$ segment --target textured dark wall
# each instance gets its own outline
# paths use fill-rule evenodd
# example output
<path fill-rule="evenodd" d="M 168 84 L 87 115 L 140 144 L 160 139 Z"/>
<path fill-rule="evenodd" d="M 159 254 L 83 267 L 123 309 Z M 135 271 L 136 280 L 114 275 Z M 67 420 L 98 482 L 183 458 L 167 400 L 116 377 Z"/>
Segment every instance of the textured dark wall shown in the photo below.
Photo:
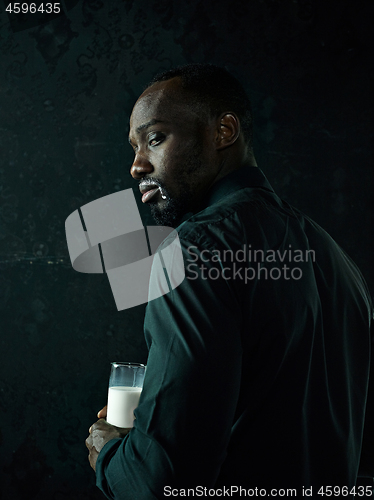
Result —
<path fill-rule="evenodd" d="M 185 62 L 211 62 L 224 65 L 242 81 L 252 98 L 256 124 L 255 137 L 257 161 L 279 194 L 320 223 L 347 251 L 359 265 L 373 290 L 372 190 L 373 182 L 370 147 L 372 70 L 369 38 L 372 19 L 372 1 L 326 2 L 320 5 L 311 0 L 196 1 L 135 1 L 65 0 L 63 14 L 42 25 L 37 17 L 8 17 L 0 2 L 0 308 L 1 320 L 0 412 L 1 500 L 35 499 L 64 500 L 104 498 L 94 485 L 94 475 L 89 467 L 84 440 L 97 411 L 105 403 L 110 360 L 147 361 L 142 332 L 143 306 L 117 312 L 106 276 L 80 274 L 72 270 L 65 243 L 64 220 L 78 206 L 118 190 L 135 186 L 128 173 L 133 155 L 127 143 L 128 116 L 143 85 L 158 71 Z M 146 210 L 140 205 L 144 224 L 153 224 Z"/>

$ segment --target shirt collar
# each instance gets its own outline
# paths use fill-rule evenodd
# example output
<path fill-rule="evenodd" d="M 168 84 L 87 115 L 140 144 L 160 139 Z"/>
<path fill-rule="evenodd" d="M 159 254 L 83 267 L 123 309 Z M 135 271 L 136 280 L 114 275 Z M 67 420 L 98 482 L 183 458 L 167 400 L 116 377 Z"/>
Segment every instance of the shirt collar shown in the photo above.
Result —
<path fill-rule="evenodd" d="M 207 199 L 206 206 L 209 206 L 217 202 L 222 198 L 240 189 L 247 187 L 259 187 L 274 192 L 274 191 L 261 169 L 257 167 L 249 166 L 244 166 L 222 178 L 213 185 L 207 195 Z"/>
<path fill-rule="evenodd" d="M 265 189 L 274 193 L 274 191 L 261 169 L 257 167 L 248 166 L 244 166 L 227 175 L 215 183 L 207 193 L 206 202 L 202 210 L 218 202 L 222 198 L 238 190 L 248 187 L 252 188 L 257 187 Z M 191 211 L 183 215 L 177 224 L 179 225 L 190 218 L 194 215 Z"/>

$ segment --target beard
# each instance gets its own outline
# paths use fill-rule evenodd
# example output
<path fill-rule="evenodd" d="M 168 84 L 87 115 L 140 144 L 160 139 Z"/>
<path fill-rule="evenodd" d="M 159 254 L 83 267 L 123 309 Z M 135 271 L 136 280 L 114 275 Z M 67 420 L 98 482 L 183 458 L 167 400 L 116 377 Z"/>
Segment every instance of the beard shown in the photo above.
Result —
<path fill-rule="evenodd" d="M 184 162 L 183 170 L 180 174 L 175 183 L 179 194 L 176 196 L 171 196 L 168 191 L 163 182 L 154 177 L 154 181 L 161 187 L 161 193 L 165 201 L 160 207 L 157 203 L 150 202 L 151 215 L 155 221 L 157 225 L 161 225 L 176 228 L 179 224 L 179 222 L 184 215 L 189 212 L 193 212 L 193 207 L 197 205 L 194 190 L 191 184 L 191 177 L 198 170 L 202 171 L 203 167 L 203 144 L 197 141 L 191 149 L 193 152 L 188 156 Z"/>
<path fill-rule="evenodd" d="M 150 203 L 151 214 L 157 225 L 166 226 L 176 228 L 179 224 L 179 222 L 183 216 L 190 211 L 189 204 L 191 197 L 191 191 L 185 188 L 183 195 L 177 198 L 171 198 L 166 189 L 164 187 L 162 190 L 163 195 L 166 196 L 166 200 L 162 207 L 160 207 L 155 203 Z"/>

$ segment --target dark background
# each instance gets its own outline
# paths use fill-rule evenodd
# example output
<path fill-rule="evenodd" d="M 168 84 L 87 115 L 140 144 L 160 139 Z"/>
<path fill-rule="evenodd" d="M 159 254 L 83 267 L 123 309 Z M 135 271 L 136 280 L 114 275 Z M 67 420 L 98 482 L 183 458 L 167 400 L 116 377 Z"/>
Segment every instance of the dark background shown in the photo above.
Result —
<path fill-rule="evenodd" d="M 320 223 L 359 265 L 373 291 L 372 205 L 373 177 L 371 158 L 371 89 L 373 81 L 370 35 L 373 19 L 371 1 L 316 2 L 312 0 L 196 1 L 135 1 L 65 0 L 63 14 L 42 19 L 36 15 L 10 16 L 4 11 L 8 2 L 0 3 L 0 311 L 1 318 L 0 413 L 1 500 L 35 499 L 62 500 L 83 500 L 104 498 L 94 485 L 94 474 L 88 464 L 84 441 L 99 409 L 105 404 L 110 360 L 147 361 L 142 332 L 144 305 L 118 313 L 106 275 L 81 274 L 72 270 L 65 240 L 64 221 L 79 206 L 116 191 L 136 186 L 128 174 L 133 154 L 127 143 L 128 118 L 137 96 L 155 72 L 186 62 L 211 62 L 225 66 L 243 83 L 252 99 L 255 119 L 255 150 L 258 163 L 278 193 Z M 139 203 L 144 224 L 153 224 L 146 209 Z"/>

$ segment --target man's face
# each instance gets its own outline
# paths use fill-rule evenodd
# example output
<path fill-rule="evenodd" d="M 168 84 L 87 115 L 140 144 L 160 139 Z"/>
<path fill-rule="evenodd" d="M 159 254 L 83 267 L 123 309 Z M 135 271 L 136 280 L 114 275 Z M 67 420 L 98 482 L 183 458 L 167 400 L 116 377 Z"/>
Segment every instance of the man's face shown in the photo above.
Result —
<path fill-rule="evenodd" d="M 140 189 L 143 194 L 142 201 L 150 206 L 152 215 L 157 224 L 175 227 L 182 215 L 190 211 L 198 211 L 204 200 L 204 196 L 217 175 L 217 159 L 214 144 L 214 120 L 205 119 L 204 122 L 186 103 L 187 98 L 180 87 L 179 77 L 167 81 L 154 84 L 142 94 L 135 105 L 131 115 L 129 140 L 135 152 L 135 158 L 130 171 L 131 175 L 140 182 Z"/>

